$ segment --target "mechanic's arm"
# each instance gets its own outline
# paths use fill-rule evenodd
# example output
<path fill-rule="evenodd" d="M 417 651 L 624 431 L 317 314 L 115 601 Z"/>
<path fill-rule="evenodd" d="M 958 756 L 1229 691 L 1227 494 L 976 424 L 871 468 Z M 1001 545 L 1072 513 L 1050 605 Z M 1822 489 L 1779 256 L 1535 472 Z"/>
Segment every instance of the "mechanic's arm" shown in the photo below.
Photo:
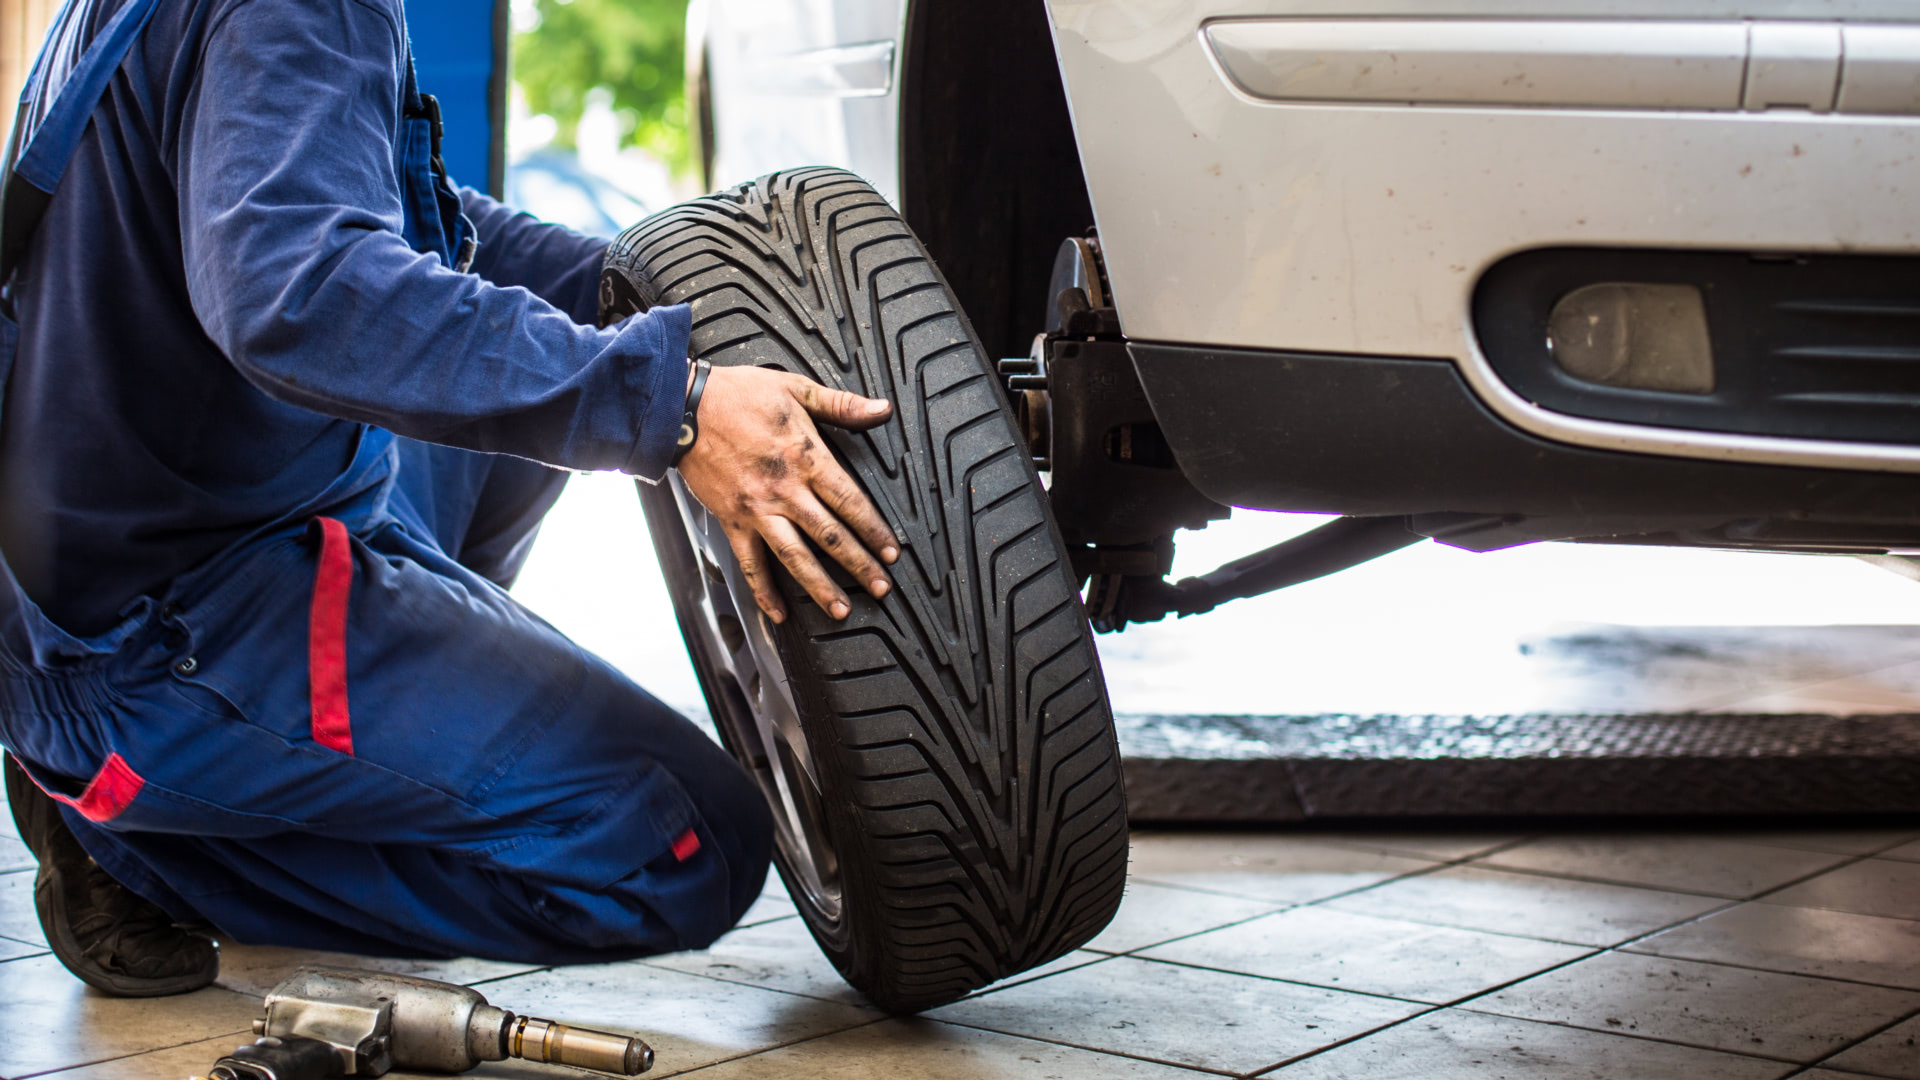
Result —
<path fill-rule="evenodd" d="M 367 3 L 312 4 L 293 0 L 248 0 L 211 31 L 182 124 L 176 170 L 186 275 L 193 306 L 206 332 L 249 380 L 276 399 L 419 439 L 483 451 L 510 453 L 573 469 L 621 469 L 652 478 L 664 474 L 684 400 L 688 310 L 666 307 L 605 333 L 583 326 L 525 290 L 500 288 L 412 250 L 401 236 L 403 214 L 395 168 L 402 39 L 393 15 Z"/>
<path fill-rule="evenodd" d="M 575 322 L 590 326 L 598 324 L 598 279 L 608 242 L 584 235 L 515 210 L 471 188 L 463 187 L 459 190 L 464 212 L 475 224 L 480 242 L 471 272 L 498 286 L 522 286 L 570 316 Z"/>
<path fill-rule="evenodd" d="M 376 10 L 373 0 L 320 5 L 295 0 L 251 0 L 235 7 L 210 34 L 177 145 L 183 252 L 191 302 L 207 334 L 251 382 L 278 400 L 423 440 L 583 469 L 617 469 L 657 479 L 671 460 L 685 398 L 690 314 L 685 306 L 661 307 L 604 331 L 584 326 L 525 290 L 496 286 L 406 246 L 394 162 L 402 39 L 394 9 Z M 844 600 L 804 546 L 789 535 L 797 524 L 877 593 L 886 589 L 864 548 L 885 552 L 893 538 L 819 442 L 808 416 L 866 427 L 886 419 L 854 395 L 802 387 L 797 375 L 732 369 L 711 383 L 701 409 L 703 435 L 682 469 L 697 497 L 772 546 L 823 607 L 839 615 Z M 854 541 L 812 512 L 824 500 L 857 533 Z M 755 589 L 770 614 L 781 614 L 761 560 Z"/>

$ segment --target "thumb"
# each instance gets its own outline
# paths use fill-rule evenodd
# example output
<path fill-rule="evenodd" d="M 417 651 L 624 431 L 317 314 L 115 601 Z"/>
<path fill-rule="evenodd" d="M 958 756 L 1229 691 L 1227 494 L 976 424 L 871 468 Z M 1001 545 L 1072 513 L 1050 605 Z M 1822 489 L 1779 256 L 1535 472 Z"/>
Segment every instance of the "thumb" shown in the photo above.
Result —
<path fill-rule="evenodd" d="M 891 415 L 891 404 L 883 399 L 868 398 L 843 390 L 827 388 L 802 377 L 797 396 L 810 415 L 817 421 L 852 430 L 866 430 L 885 422 Z"/>

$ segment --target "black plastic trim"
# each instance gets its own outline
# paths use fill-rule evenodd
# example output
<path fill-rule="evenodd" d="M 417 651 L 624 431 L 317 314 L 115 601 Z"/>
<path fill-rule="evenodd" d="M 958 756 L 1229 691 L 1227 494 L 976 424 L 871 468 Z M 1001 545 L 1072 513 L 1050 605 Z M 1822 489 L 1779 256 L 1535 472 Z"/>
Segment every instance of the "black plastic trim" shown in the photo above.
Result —
<path fill-rule="evenodd" d="M 1474 327 L 1483 353 L 1501 380 L 1532 402 L 1569 415 L 1671 428 L 1889 444 L 1920 444 L 1920 257 L 1859 255 L 1769 256 L 1738 252 L 1579 248 L 1522 251 L 1493 265 L 1477 284 L 1473 302 Z M 1702 394 L 1605 386 L 1572 377 L 1552 360 L 1547 344 L 1548 315 L 1559 300 L 1577 288 L 1604 282 L 1688 284 L 1701 290 L 1716 369 L 1713 390 Z"/>
<path fill-rule="evenodd" d="M 1792 521 L 1804 538 L 1844 539 L 1858 531 L 1884 544 L 1892 537 L 1920 544 L 1920 475 L 1728 463 L 1587 449 L 1543 440 L 1508 425 L 1482 405 L 1453 364 L 1445 360 L 1260 351 L 1135 342 L 1129 347 L 1151 406 L 1184 472 L 1200 491 L 1225 504 L 1251 508 L 1363 515 L 1474 515 L 1507 520 L 1511 540 L 1701 532 L 1736 522 Z"/>

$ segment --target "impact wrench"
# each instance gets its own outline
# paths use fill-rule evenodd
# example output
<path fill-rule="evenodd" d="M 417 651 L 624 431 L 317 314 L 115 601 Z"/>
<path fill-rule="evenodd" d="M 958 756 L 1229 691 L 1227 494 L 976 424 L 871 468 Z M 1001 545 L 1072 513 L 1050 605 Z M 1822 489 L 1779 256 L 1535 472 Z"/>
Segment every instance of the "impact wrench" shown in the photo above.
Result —
<path fill-rule="evenodd" d="M 513 1058 L 564 1065 L 619 1076 L 636 1076 L 653 1066 L 653 1051 L 640 1039 L 577 1028 L 496 1008 L 471 988 L 414 977 L 359 970 L 303 966 L 283 981 L 266 998 L 266 1016 L 253 1024 L 257 1042 L 239 1048 L 216 1063 L 203 1080 L 326 1080 L 333 1077 L 380 1077 L 395 1067 L 460 1073 L 486 1062 Z"/>

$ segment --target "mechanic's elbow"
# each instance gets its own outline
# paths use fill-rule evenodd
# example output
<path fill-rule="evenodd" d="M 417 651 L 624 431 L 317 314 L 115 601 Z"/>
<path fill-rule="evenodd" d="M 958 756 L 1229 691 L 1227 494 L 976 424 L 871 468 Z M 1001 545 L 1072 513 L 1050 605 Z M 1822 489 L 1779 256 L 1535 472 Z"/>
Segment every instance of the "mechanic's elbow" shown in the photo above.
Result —
<path fill-rule="evenodd" d="M 216 343 L 241 375 L 253 386 L 269 397 L 282 403 L 311 408 L 315 404 L 305 373 L 324 363 L 322 337 L 298 327 L 276 313 L 237 319 L 221 334 L 212 335 Z"/>

